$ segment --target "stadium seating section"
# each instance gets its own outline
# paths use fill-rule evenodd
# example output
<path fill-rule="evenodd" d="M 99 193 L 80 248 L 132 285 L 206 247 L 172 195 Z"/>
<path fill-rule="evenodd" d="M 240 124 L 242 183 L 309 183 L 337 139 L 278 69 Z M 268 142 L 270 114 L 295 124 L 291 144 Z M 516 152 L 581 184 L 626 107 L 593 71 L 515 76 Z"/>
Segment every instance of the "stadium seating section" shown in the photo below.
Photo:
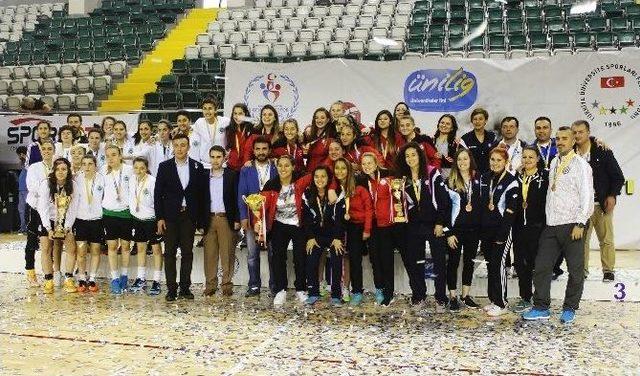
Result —
<path fill-rule="evenodd" d="M 156 40 L 163 38 L 168 28 L 185 10 L 194 6 L 194 0 L 104 0 L 99 7 L 85 17 L 69 16 L 64 4 L 51 4 L 11 7 L 4 8 L 0 30 L 0 43 L 2 54 L 0 58 L 0 99 L 4 108 L 8 110 L 16 110 L 23 95 L 38 96 L 58 110 L 88 110 L 96 108 L 94 99 L 103 98 L 111 91 L 112 80 L 123 79 L 129 66 L 138 64 L 145 52 L 152 50 Z"/>
<path fill-rule="evenodd" d="M 631 0 L 603 0 L 594 12 L 572 15 L 569 0 L 551 1 L 526 0 L 505 2 L 478 0 L 353 0 L 346 3 L 333 3 L 310 0 L 257 0 L 255 7 L 223 10 L 218 15 L 218 19 L 210 24 L 207 33 L 198 35 L 194 45 L 186 47 L 184 59 L 174 61 L 172 73 L 157 83 L 158 91 L 145 95 L 145 109 L 168 109 L 192 106 L 212 91 L 222 100 L 224 93 L 224 63 L 226 59 L 277 62 L 287 62 L 332 57 L 384 60 L 430 56 L 485 58 L 508 58 L 576 53 L 597 50 L 604 51 L 638 47 L 640 34 L 640 7 Z M 152 120 L 160 115 L 150 114 Z"/>

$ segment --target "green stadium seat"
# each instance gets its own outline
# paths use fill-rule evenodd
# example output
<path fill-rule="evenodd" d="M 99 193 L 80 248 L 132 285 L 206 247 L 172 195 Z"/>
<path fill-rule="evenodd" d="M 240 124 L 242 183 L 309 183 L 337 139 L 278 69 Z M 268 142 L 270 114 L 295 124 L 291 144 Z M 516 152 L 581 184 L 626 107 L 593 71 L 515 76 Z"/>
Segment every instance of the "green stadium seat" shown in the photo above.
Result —
<path fill-rule="evenodd" d="M 93 52 L 93 55 L 94 61 L 106 61 L 109 59 L 107 51 L 103 49 L 99 49 L 95 48 Z"/>
<path fill-rule="evenodd" d="M 530 39 L 530 44 L 531 48 L 536 49 L 543 49 L 548 48 L 548 46 L 547 35 L 543 33 L 530 33 L 529 37 Z"/>
<path fill-rule="evenodd" d="M 466 10 L 462 9 L 464 10 L 454 10 L 450 11 L 449 18 L 451 23 L 463 23 L 466 19 Z"/>
<path fill-rule="evenodd" d="M 518 20 L 521 21 L 522 19 L 522 10 L 518 8 L 513 8 L 515 9 L 507 9 L 506 13 L 506 17 L 508 21 L 514 20 Z"/>
<path fill-rule="evenodd" d="M 188 69 L 187 67 L 186 60 L 182 59 L 177 59 L 172 61 L 172 72 L 176 74 L 183 74 L 187 73 Z"/>
<path fill-rule="evenodd" d="M 555 50 L 556 49 L 567 49 L 571 47 L 571 42 L 568 34 L 562 33 L 558 33 L 560 34 L 552 34 L 551 37 L 551 48 Z"/>
<path fill-rule="evenodd" d="M 438 10 L 434 9 L 431 14 L 431 24 L 446 24 L 447 22 L 447 11 L 445 10 Z"/>
<path fill-rule="evenodd" d="M 493 20 L 489 22 L 487 29 L 487 31 L 489 35 L 496 34 L 503 34 L 504 32 L 503 24 L 502 20 L 498 21 L 493 21 Z"/>
<path fill-rule="evenodd" d="M 83 39 L 79 39 L 77 42 L 77 47 L 79 50 L 86 49 L 91 49 L 92 47 L 92 42 L 91 38 L 85 38 Z"/>
<path fill-rule="evenodd" d="M 62 42 L 62 46 L 63 50 L 75 50 L 77 47 L 77 41 L 75 40 L 65 40 Z"/>
<path fill-rule="evenodd" d="M 413 8 L 414 12 L 425 11 L 429 11 L 431 5 L 429 1 L 416 1 Z"/>
<path fill-rule="evenodd" d="M 572 33 L 585 31 L 585 23 L 583 19 L 569 19 L 567 23 L 568 27 L 568 31 Z"/>
<path fill-rule="evenodd" d="M 431 37 L 427 40 L 425 48 L 425 52 L 438 52 L 442 54 L 443 53 L 444 45 L 444 38 L 440 37 Z"/>
<path fill-rule="evenodd" d="M 65 50 L 63 53 L 62 59 L 63 63 L 75 63 L 77 59 L 77 54 L 76 50 L 72 49 L 73 50 Z"/>
<path fill-rule="evenodd" d="M 492 51 L 504 51 L 505 49 L 506 43 L 505 38 L 504 36 L 496 35 L 491 35 L 493 36 L 489 36 L 489 50 Z"/>
<path fill-rule="evenodd" d="M 502 21 L 503 17 L 503 10 L 500 8 L 496 8 L 492 9 L 489 9 L 488 14 L 488 16 L 489 20 L 494 21 L 498 21 L 498 20 Z"/>
<path fill-rule="evenodd" d="M 104 49 L 106 48 L 107 37 L 94 37 L 93 40 L 93 47 L 95 50 Z"/>
<path fill-rule="evenodd" d="M 527 44 L 526 37 L 523 35 L 509 35 L 509 42 L 508 44 L 510 49 L 523 50 L 527 48 Z"/>
<path fill-rule="evenodd" d="M 206 59 L 204 60 L 205 72 L 211 74 L 216 74 L 223 71 L 222 60 L 214 58 L 210 59 Z"/>
<path fill-rule="evenodd" d="M 596 32 L 605 31 L 607 28 L 606 20 L 602 18 L 592 18 L 588 20 L 589 31 Z"/>
<path fill-rule="evenodd" d="M 91 49 L 79 49 L 77 53 L 77 62 L 80 63 L 84 63 L 93 61 L 93 54 Z"/>
<path fill-rule="evenodd" d="M 88 38 L 92 36 L 92 29 L 88 27 L 84 28 L 78 28 L 76 34 L 77 38 Z"/>
<path fill-rule="evenodd" d="M 449 27 L 449 36 L 456 36 L 456 37 L 464 35 L 465 31 L 465 27 L 464 24 L 450 24 Z"/>
<path fill-rule="evenodd" d="M 62 62 L 62 52 L 60 51 L 52 51 L 47 53 L 47 64 L 57 64 Z"/>
<path fill-rule="evenodd" d="M 408 39 L 406 45 L 407 51 L 412 52 L 417 52 L 422 53 L 424 50 L 424 39 L 421 37 L 415 37 Z"/>
<path fill-rule="evenodd" d="M 197 90 L 202 91 L 210 91 L 214 89 L 215 85 L 212 75 L 208 74 L 200 74 L 195 77 L 195 85 Z"/>
<path fill-rule="evenodd" d="M 418 38 L 423 38 L 426 34 L 425 26 L 423 25 L 413 25 L 409 26 L 408 31 L 409 38 L 420 37 Z"/>
<path fill-rule="evenodd" d="M 624 17 L 620 17 L 618 18 L 614 18 L 610 19 L 610 26 L 612 31 L 623 31 L 628 30 L 628 23 L 626 18 Z"/>
<path fill-rule="evenodd" d="M 587 48 L 591 49 L 592 47 L 592 38 L 590 33 L 586 32 L 580 32 L 578 33 L 574 33 L 573 36 L 573 44 L 575 48 Z"/>
<path fill-rule="evenodd" d="M 188 91 L 181 90 L 182 102 L 182 106 L 185 108 L 198 108 L 201 100 L 200 95 L 198 91 L 194 91 L 186 90 Z"/>
<path fill-rule="evenodd" d="M 201 59 L 191 59 L 186 61 L 187 67 L 188 72 L 193 75 L 194 74 L 199 74 L 204 72 L 204 61 Z"/>
<path fill-rule="evenodd" d="M 177 79 L 175 74 L 167 74 L 169 75 L 164 75 L 162 76 L 160 81 L 156 82 L 157 88 L 163 91 L 171 90 L 175 89 L 177 83 Z"/>
<path fill-rule="evenodd" d="M 445 32 L 445 25 L 430 25 L 428 29 L 428 33 L 429 37 L 444 37 L 446 33 Z"/>
<path fill-rule="evenodd" d="M 517 20 L 513 19 L 515 20 L 509 20 L 507 24 L 508 31 L 510 34 L 515 33 L 522 33 L 524 30 L 523 24 L 521 20 Z"/>
<path fill-rule="evenodd" d="M 468 20 L 471 24 L 471 22 L 481 22 L 484 20 L 485 16 L 484 10 L 480 9 L 470 9 L 469 14 Z"/>
<path fill-rule="evenodd" d="M 635 16 L 640 16 L 640 6 L 636 4 L 630 4 L 624 7 L 625 11 L 624 12 L 628 17 Z"/>
<path fill-rule="evenodd" d="M 473 39 L 468 43 L 468 50 L 471 51 L 485 51 L 485 46 L 484 39 L 483 35 Z"/>
<path fill-rule="evenodd" d="M 550 33 L 566 32 L 565 24 L 563 20 L 550 20 L 548 21 L 547 22 L 547 31 Z"/>
<path fill-rule="evenodd" d="M 620 47 L 630 47 L 637 46 L 637 42 L 636 35 L 634 32 L 630 31 L 623 31 L 617 33 L 617 39 Z"/>
<path fill-rule="evenodd" d="M 615 43 L 614 34 L 609 32 L 601 32 L 596 34 L 596 39 L 595 37 L 596 45 L 598 48 L 607 47 L 615 47 Z"/>
<path fill-rule="evenodd" d="M 91 30 L 91 33 L 94 38 L 103 37 L 107 36 L 106 35 L 104 28 L 101 26 L 97 27 L 93 27 Z"/>
<path fill-rule="evenodd" d="M 557 6 L 553 5 L 548 5 L 544 7 L 544 19 L 547 20 L 564 19 L 563 13 L 563 9 Z"/>
<path fill-rule="evenodd" d="M 175 110 L 181 107 L 181 98 L 179 92 L 163 92 L 159 94 L 161 99 L 163 109 Z"/>
<path fill-rule="evenodd" d="M 453 38 L 449 38 L 448 49 L 450 51 L 460 51 L 464 50 L 463 38 L 461 37 L 451 37 Z"/>
<path fill-rule="evenodd" d="M 146 52 L 150 51 L 153 49 L 154 39 L 149 35 L 140 35 L 138 39 L 138 45 L 140 49 Z"/>
<path fill-rule="evenodd" d="M 136 46 L 130 46 L 124 48 L 125 52 L 126 60 L 130 65 L 136 65 L 140 63 L 141 57 L 142 57 L 141 52 Z"/>
<path fill-rule="evenodd" d="M 527 8 L 525 11 L 525 16 L 527 20 L 538 20 L 542 19 L 542 11 L 539 7 L 535 7 L 533 8 Z"/>

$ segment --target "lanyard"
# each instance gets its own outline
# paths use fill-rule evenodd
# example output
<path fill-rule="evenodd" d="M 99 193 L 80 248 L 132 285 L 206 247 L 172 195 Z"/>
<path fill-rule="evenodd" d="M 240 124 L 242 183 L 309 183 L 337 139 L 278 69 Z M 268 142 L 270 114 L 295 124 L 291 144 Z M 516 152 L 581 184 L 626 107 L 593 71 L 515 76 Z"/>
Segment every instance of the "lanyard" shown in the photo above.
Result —
<path fill-rule="evenodd" d="M 147 178 L 145 174 L 144 178 L 139 181 L 136 188 L 136 209 L 135 207 L 136 212 L 138 212 L 141 199 L 141 194 L 145 185 Z"/>
<path fill-rule="evenodd" d="M 551 143 L 550 141 L 548 145 L 546 148 L 546 153 L 543 152 L 543 147 L 542 147 L 538 144 L 537 143 L 537 147 L 539 151 L 541 156 L 543 156 L 545 164 L 545 168 L 549 168 L 549 160 L 551 153 Z"/>
<path fill-rule="evenodd" d="M 523 173 L 522 185 L 522 189 L 523 207 L 526 208 L 528 204 L 527 203 L 528 192 L 530 184 L 533 180 L 536 174 L 537 173 L 535 173 L 531 175 L 526 175 Z"/>
<path fill-rule="evenodd" d="M 558 174 L 560 173 L 564 173 L 564 171 L 569 165 L 573 159 L 576 155 L 576 154 L 572 149 L 568 154 L 563 157 L 560 157 L 559 161 L 556 165 L 554 172 L 554 174 L 552 186 L 552 191 L 555 191 L 556 187 L 556 183 L 558 178 Z"/>
<path fill-rule="evenodd" d="M 287 151 L 290 156 L 295 158 L 297 153 L 297 147 L 298 149 L 297 143 L 295 146 L 293 150 L 293 154 L 291 151 L 289 143 L 287 143 Z"/>
<path fill-rule="evenodd" d="M 496 187 L 494 188 L 493 184 L 494 180 L 492 176 L 492 179 L 491 177 L 489 191 L 490 189 L 489 198 L 489 210 L 493 211 L 494 207 L 494 202 L 493 198 L 494 194 L 498 187 L 501 181 L 508 171 L 505 169 L 498 179 L 496 183 Z"/>
<path fill-rule="evenodd" d="M 419 208 L 421 193 L 421 179 L 412 179 L 412 182 L 414 193 L 416 197 L 416 204 L 418 207 Z"/>
<path fill-rule="evenodd" d="M 87 201 L 90 206 L 92 203 L 93 197 L 93 193 L 95 181 L 95 175 L 94 177 L 91 181 L 90 188 L 89 187 L 89 179 L 85 177 L 85 192 L 87 197 Z"/>
<path fill-rule="evenodd" d="M 380 178 L 380 173 L 381 172 L 377 171 L 373 180 L 376 182 L 376 187 L 373 187 L 372 182 L 371 184 L 371 180 L 369 177 L 367 180 L 369 191 L 370 194 L 374 204 L 374 206 L 377 200 L 377 186 L 379 182 Z"/>
<path fill-rule="evenodd" d="M 120 168 L 118 176 L 118 181 L 116 184 L 115 173 L 112 172 L 111 174 L 113 179 L 113 181 L 117 196 L 117 200 L 119 203 L 121 199 L 120 194 L 120 190 L 122 174 L 122 166 L 120 166 Z"/>
<path fill-rule="evenodd" d="M 388 152 L 388 139 L 385 139 L 384 144 L 384 146 L 382 140 L 382 135 L 381 137 L 380 146 L 381 152 L 385 160 L 386 160 Z"/>
<path fill-rule="evenodd" d="M 326 208 L 326 200 L 321 200 L 319 196 L 316 197 L 320 215 L 320 227 L 323 227 L 324 225 L 324 212 Z"/>

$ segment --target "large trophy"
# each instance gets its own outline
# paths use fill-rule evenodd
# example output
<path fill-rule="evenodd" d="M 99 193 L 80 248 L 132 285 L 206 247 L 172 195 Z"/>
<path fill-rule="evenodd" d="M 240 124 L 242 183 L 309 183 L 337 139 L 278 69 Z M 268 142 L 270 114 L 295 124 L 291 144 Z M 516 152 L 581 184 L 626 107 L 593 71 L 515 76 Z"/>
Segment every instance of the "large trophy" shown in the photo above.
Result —
<path fill-rule="evenodd" d="M 64 225 L 66 214 L 69 208 L 71 200 L 71 196 L 67 195 L 64 189 L 54 195 L 54 202 L 56 210 L 56 215 L 54 223 L 53 233 L 52 237 L 55 239 L 64 239 L 66 235 Z"/>
<path fill-rule="evenodd" d="M 253 228 L 256 231 L 257 237 L 256 241 L 261 248 L 265 248 L 266 236 L 266 224 L 264 203 L 265 199 L 263 195 L 259 194 L 251 194 L 247 196 L 243 196 L 243 200 L 247 205 L 249 209 L 253 214 L 256 219 L 256 222 Z"/>
<path fill-rule="evenodd" d="M 393 223 L 402 223 L 407 222 L 406 208 L 405 203 L 405 193 L 404 189 L 405 185 L 406 177 L 401 178 L 403 179 L 397 178 L 391 180 L 392 199 L 393 215 Z"/>

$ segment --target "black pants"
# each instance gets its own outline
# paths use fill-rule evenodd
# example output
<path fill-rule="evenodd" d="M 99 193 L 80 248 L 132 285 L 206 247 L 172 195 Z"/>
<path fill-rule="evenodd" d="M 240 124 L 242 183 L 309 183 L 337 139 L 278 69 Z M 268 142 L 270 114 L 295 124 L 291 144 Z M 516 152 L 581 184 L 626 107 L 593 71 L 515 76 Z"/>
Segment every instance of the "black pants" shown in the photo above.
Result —
<path fill-rule="evenodd" d="M 501 244 L 496 243 L 497 228 L 482 228 L 482 237 L 481 248 L 484 256 L 488 263 L 487 267 L 488 271 L 488 283 L 487 292 L 490 301 L 497 306 L 504 308 L 507 303 L 507 286 L 506 261 L 512 242 L 511 235 L 509 235 L 507 240 Z"/>
<path fill-rule="evenodd" d="M 288 225 L 275 221 L 270 233 L 271 243 L 270 251 L 272 252 L 270 260 L 270 267 L 272 271 L 273 283 L 272 291 L 274 294 L 287 289 L 288 284 L 287 273 L 287 251 L 289 242 L 293 241 L 293 257 L 296 280 L 294 284 L 297 291 L 306 291 L 306 270 L 305 266 L 306 258 L 304 236 L 302 229 L 296 226 Z"/>
<path fill-rule="evenodd" d="M 479 229 L 457 229 L 456 233 L 456 237 L 458 241 L 458 245 L 456 249 L 451 248 L 447 246 L 448 250 L 447 273 L 447 285 L 449 290 L 457 290 L 457 283 L 458 269 L 461 256 L 463 260 L 462 283 L 463 286 L 471 286 L 474 269 L 474 265 L 473 261 L 477 254 L 479 242 Z"/>
<path fill-rule="evenodd" d="M 540 238 L 543 228 L 542 226 L 527 226 L 523 227 L 515 226 L 513 229 L 513 247 L 515 266 L 518 277 L 519 293 L 521 298 L 529 303 L 533 295 L 532 284 L 532 280 L 536 257 Z"/>
<path fill-rule="evenodd" d="M 330 258 L 331 274 L 331 298 L 341 298 L 341 293 L 342 263 L 343 258 L 342 255 L 338 255 L 330 245 L 331 239 L 316 238 L 316 240 L 320 246 L 315 248 L 306 258 L 306 272 L 308 292 L 309 296 L 319 296 L 319 289 L 318 270 L 320 262 L 320 258 L 323 257 L 324 250 L 328 250 Z"/>
<path fill-rule="evenodd" d="M 176 282 L 177 275 L 176 266 L 176 258 L 177 248 L 179 247 L 181 251 L 180 278 L 179 286 L 181 291 L 185 291 L 189 290 L 191 283 L 191 275 L 193 260 L 193 248 L 195 232 L 195 224 L 186 211 L 179 214 L 177 221 L 167 221 L 165 235 L 165 252 L 164 256 L 165 266 L 165 275 L 169 292 L 176 292 L 178 285 Z"/>
<path fill-rule="evenodd" d="M 366 243 L 373 274 L 374 287 L 377 289 L 384 290 L 383 278 L 380 263 L 378 259 L 378 235 L 378 228 L 374 225 L 371 231 L 371 236 Z"/>
<path fill-rule="evenodd" d="M 35 254 L 39 246 L 38 230 L 37 229 L 40 223 L 39 215 L 36 209 L 32 208 L 26 203 L 25 214 L 26 219 L 27 217 L 27 229 L 28 227 L 27 235 L 27 239 L 25 247 L 25 270 L 31 270 L 35 269 Z"/>
<path fill-rule="evenodd" d="M 350 273 L 352 292 L 354 294 L 363 292 L 362 253 L 366 243 L 362 239 L 364 228 L 362 224 L 355 224 L 347 221 L 346 230 L 346 248 L 349 259 Z"/>
<path fill-rule="evenodd" d="M 393 226 L 378 228 L 375 231 L 375 247 L 374 256 L 375 260 L 374 265 L 378 270 L 380 281 L 385 299 L 389 300 L 393 297 L 394 289 L 394 250 L 404 239 L 398 231 L 400 226 L 392 225 Z"/>

